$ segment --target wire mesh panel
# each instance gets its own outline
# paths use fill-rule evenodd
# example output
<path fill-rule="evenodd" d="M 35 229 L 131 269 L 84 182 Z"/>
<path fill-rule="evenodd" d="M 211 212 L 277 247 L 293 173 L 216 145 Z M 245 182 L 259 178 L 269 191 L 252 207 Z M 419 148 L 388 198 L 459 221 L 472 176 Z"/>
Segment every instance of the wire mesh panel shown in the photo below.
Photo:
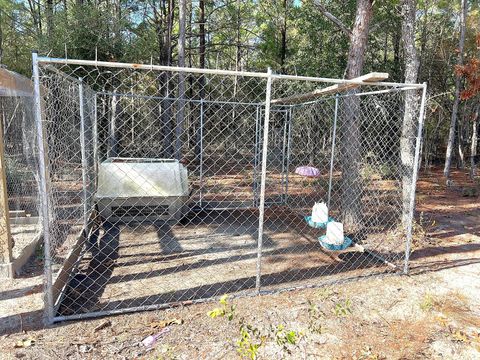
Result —
<path fill-rule="evenodd" d="M 405 254 L 411 221 L 401 225 L 405 208 L 403 194 L 412 194 L 412 181 L 405 190 L 402 173 L 415 174 L 413 161 L 404 167 L 400 144 L 406 91 L 418 92 L 421 87 L 374 87 L 298 101 L 298 94 L 307 93 L 322 87 L 322 79 L 300 79 L 278 75 L 66 60 L 34 58 L 37 74 L 39 143 L 44 152 L 45 193 L 43 201 L 47 218 L 46 254 L 47 304 L 52 321 L 145 309 L 158 308 L 208 299 L 227 293 L 238 295 L 294 286 L 310 286 L 346 278 L 395 267 Z M 326 250 L 318 239 L 324 232 L 309 226 L 304 219 L 318 200 L 328 202 L 331 218 L 343 222 L 346 235 L 354 242 L 342 252 Z M 408 151 L 410 155 L 418 151 L 417 126 L 420 111 L 417 107 Z M 296 170 L 303 166 L 318 169 L 316 177 L 308 177 Z M 358 223 L 350 210 L 355 206 L 362 211 Z"/>
<path fill-rule="evenodd" d="M 326 96 L 304 102 L 297 102 L 298 94 L 309 94 L 309 85 L 302 91 L 298 81 L 281 80 L 274 83 L 272 102 L 276 105 L 291 106 L 292 119 L 288 160 L 286 205 L 266 209 L 265 233 L 268 243 L 262 254 L 262 285 L 264 289 L 272 289 L 318 285 L 378 273 L 403 270 L 408 235 L 411 230 L 410 197 L 415 185 L 411 182 L 414 162 L 405 162 L 415 151 L 415 143 L 419 133 L 418 122 L 405 124 L 404 110 L 406 97 L 410 94 L 417 105 L 413 109 L 413 118 L 419 120 L 421 91 L 417 89 L 374 87 L 364 86 L 360 89 Z M 352 244 L 342 251 L 332 251 L 332 244 L 327 242 L 328 225 L 333 227 L 335 223 L 342 223 L 344 242 L 336 245 Z M 309 219 L 315 203 L 324 202 L 328 208 L 329 224 L 316 224 Z M 267 171 L 267 194 L 275 189 L 279 182 L 274 179 L 279 174 Z M 301 169 L 307 167 L 316 171 L 306 177 Z M 407 147 L 401 145 L 406 135 L 410 135 Z M 291 95 L 287 89 L 292 89 Z"/>

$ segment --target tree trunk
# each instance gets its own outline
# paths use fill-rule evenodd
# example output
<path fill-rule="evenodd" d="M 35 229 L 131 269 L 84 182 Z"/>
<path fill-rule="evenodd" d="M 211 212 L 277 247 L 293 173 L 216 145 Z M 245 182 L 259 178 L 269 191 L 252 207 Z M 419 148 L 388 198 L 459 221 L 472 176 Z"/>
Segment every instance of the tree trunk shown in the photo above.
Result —
<path fill-rule="evenodd" d="M 281 28 L 281 39 L 280 60 L 280 68 L 282 73 L 286 73 L 285 65 L 287 48 L 287 7 L 288 5 L 287 0 L 283 0 L 283 8 L 284 12 L 283 17 L 283 22 Z"/>
<path fill-rule="evenodd" d="M 343 120 L 340 128 L 340 132 L 342 148 L 341 160 L 342 178 L 342 214 L 344 225 L 349 232 L 360 230 L 361 225 L 361 219 L 362 211 L 361 200 L 362 190 L 360 172 L 361 159 L 360 102 L 360 97 L 354 96 L 355 90 L 348 92 L 349 96 L 344 98 L 341 112 Z M 370 21 L 372 16 L 372 0 L 357 0 L 357 5 L 356 16 L 351 38 L 346 73 L 347 80 L 360 76 L 363 70 Z"/>
<path fill-rule="evenodd" d="M 241 24 L 242 26 L 241 19 L 241 0 L 237 0 L 236 23 L 236 50 L 235 71 L 241 71 Z M 237 115 L 235 106 L 232 106 L 232 122 L 229 124 L 225 124 L 224 126 L 231 129 L 232 133 L 236 132 L 239 125 L 235 120 Z M 237 96 L 238 84 L 238 76 L 235 75 L 234 79 L 233 90 L 233 97 L 235 100 Z M 231 145 L 235 152 L 237 148 L 237 142 L 233 142 Z"/>
<path fill-rule="evenodd" d="M 179 100 L 177 103 L 177 111 L 176 136 L 175 153 L 175 158 L 179 161 L 182 157 L 182 137 L 184 128 L 185 114 L 185 75 L 183 72 L 179 72 L 178 77 L 178 94 Z M 186 21 L 185 17 L 186 13 L 186 0 L 179 0 L 179 28 L 178 51 L 178 67 L 185 67 L 185 25 Z"/>
<path fill-rule="evenodd" d="M 205 4 L 204 0 L 199 0 L 199 67 L 203 69 L 205 68 L 206 37 L 205 30 Z M 205 126 L 205 123 L 201 124 L 200 115 L 198 119 L 196 139 L 195 156 L 196 161 L 199 162 L 200 160 L 200 154 L 202 150 L 200 144 L 201 144 L 202 128 L 200 127 Z M 200 99 L 205 99 L 205 78 L 204 74 L 201 74 L 198 81 L 200 89 L 199 90 L 199 95 Z"/>
<path fill-rule="evenodd" d="M 467 107 L 465 101 L 463 104 L 461 115 L 457 122 L 457 168 L 461 169 L 465 169 L 464 142 L 464 130 L 465 119 L 467 111 Z"/>
<path fill-rule="evenodd" d="M 461 77 L 456 74 L 455 87 L 455 95 L 452 112 L 446 154 L 444 171 L 444 175 L 446 178 L 447 185 L 451 185 L 449 180 L 451 164 L 454 145 L 459 102 L 460 100 L 460 95 Z M 464 56 L 463 56 L 465 40 L 467 10 L 468 4 L 466 0 L 461 0 L 460 27 L 460 31 L 459 50 L 457 64 L 461 66 L 463 63 Z"/>
<path fill-rule="evenodd" d="M 174 145 L 172 119 L 171 82 L 171 73 L 167 71 L 160 73 L 158 79 L 160 92 L 163 99 L 162 100 L 159 107 L 161 127 L 163 134 L 163 157 L 170 158 L 174 156 Z M 153 9 L 154 13 L 156 25 L 160 65 L 171 66 L 171 44 L 173 24 L 174 6 L 174 0 L 163 0 L 160 6 L 160 12 L 155 8 Z"/>
<path fill-rule="evenodd" d="M 199 18 L 199 67 L 204 70 L 205 67 L 206 45 L 205 19 L 205 4 L 204 0 L 199 0 L 199 11 L 200 9 Z M 203 75 L 199 78 L 200 90 L 200 96 L 203 100 L 204 94 L 205 79 Z"/>
<path fill-rule="evenodd" d="M 477 104 L 475 112 L 474 117 L 472 121 L 472 129 L 471 142 L 470 161 L 471 165 L 470 172 L 470 176 L 472 180 L 475 178 L 476 174 L 477 153 L 478 133 L 478 125 L 480 109 L 480 104 Z"/>
<path fill-rule="evenodd" d="M 46 0 L 46 13 L 47 29 L 48 45 L 50 46 L 52 45 L 53 27 L 53 0 Z"/>
<path fill-rule="evenodd" d="M 415 89 L 405 92 L 404 114 L 400 144 L 400 155 L 402 167 L 402 201 L 403 207 L 402 218 L 402 222 L 406 227 L 409 223 L 411 202 L 411 189 L 413 185 L 413 173 L 416 141 L 417 117 L 419 98 Z M 416 0 L 402 0 L 402 40 L 405 57 L 405 83 L 417 83 L 419 65 L 415 40 L 416 10 Z"/>
<path fill-rule="evenodd" d="M 2 64 L 3 56 L 3 32 L 2 23 L 3 25 L 2 18 L 2 13 L 0 10 L 0 65 Z"/>

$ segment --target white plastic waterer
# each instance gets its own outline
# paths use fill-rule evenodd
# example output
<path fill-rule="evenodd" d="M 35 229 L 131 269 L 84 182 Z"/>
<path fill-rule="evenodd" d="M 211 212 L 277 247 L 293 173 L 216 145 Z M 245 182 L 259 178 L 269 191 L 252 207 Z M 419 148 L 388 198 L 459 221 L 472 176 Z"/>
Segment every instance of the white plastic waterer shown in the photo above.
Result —
<path fill-rule="evenodd" d="M 339 245 L 343 244 L 344 240 L 343 223 L 337 222 L 332 221 L 327 224 L 326 234 L 326 238 L 325 242 L 335 245 Z"/>
<path fill-rule="evenodd" d="M 327 223 L 328 221 L 328 208 L 326 204 L 322 202 L 320 203 L 315 203 L 312 210 L 312 221 L 318 223 Z"/>

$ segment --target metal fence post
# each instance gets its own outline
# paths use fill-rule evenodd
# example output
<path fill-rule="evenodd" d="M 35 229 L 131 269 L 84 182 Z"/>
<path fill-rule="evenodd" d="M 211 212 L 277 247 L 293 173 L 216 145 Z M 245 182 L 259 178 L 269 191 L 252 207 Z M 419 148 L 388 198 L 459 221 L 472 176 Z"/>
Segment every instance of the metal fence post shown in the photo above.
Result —
<path fill-rule="evenodd" d="M 203 151 L 204 121 L 204 102 L 203 97 L 200 101 L 200 137 L 199 141 L 200 145 L 200 157 L 199 162 L 200 160 L 199 168 L 200 166 L 199 172 L 200 172 L 199 176 L 200 176 L 199 182 L 200 182 L 199 186 L 200 198 L 199 203 L 200 201 L 200 208 L 204 209 L 203 208 L 203 189 L 204 185 L 203 176 Z"/>
<path fill-rule="evenodd" d="M 292 119 L 292 110 L 293 106 L 290 106 L 287 115 L 287 124 L 288 133 L 287 140 L 286 171 L 285 192 L 285 205 L 288 205 L 288 198 L 289 176 L 290 160 L 291 154 L 291 141 Z"/>
<path fill-rule="evenodd" d="M 54 314 L 53 293 L 52 268 L 50 226 L 49 195 L 47 182 L 49 177 L 46 163 L 47 153 L 46 141 L 43 124 L 43 112 L 41 100 L 40 77 L 39 71 L 38 54 L 33 51 L 32 57 L 34 89 L 33 93 L 34 97 L 34 113 L 36 128 L 37 142 L 38 148 L 39 180 L 42 224 L 43 228 L 44 252 L 45 297 L 45 321 L 48 325 L 53 323 Z"/>
<path fill-rule="evenodd" d="M 284 205 L 286 204 L 286 198 L 287 178 L 288 168 L 286 167 L 287 145 L 288 118 L 289 110 L 285 110 L 283 113 L 284 124 L 283 125 L 283 130 L 282 153 L 282 168 L 281 172 L 282 176 L 281 176 L 283 192 L 281 198 L 281 204 Z"/>
<path fill-rule="evenodd" d="M 81 155 L 82 176 L 83 194 L 83 209 L 84 227 L 85 235 L 88 236 L 88 214 L 89 208 L 88 204 L 90 195 L 89 192 L 89 185 L 87 179 L 87 167 L 88 169 L 86 154 L 85 128 L 84 93 L 83 79 L 79 77 L 79 102 L 80 124 L 80 133 Z"/>
<path fill-rule="evenodd" d="M 409 260 L 411 248 L 412 234 L 413 221 L 414 215 L 415 201 L 416 191 L 416 184 L 418 176 L 419 166 L 420 149 L 423 127 L 425 112 L 425 107 L 427 86 L 426 83 L 423 83 L 421 103 L 419 115 L 418 126 L 418 130 L 415 149 L 415 154 L 413 168 L 413 172 L 411 184 L 410 203 L 409 215 L 407 228 L 406 245 L 405 253 L 404 274 L 408 274 L 409 268 Z"/>
<path fill-rule="evenodd" d="M 98 112 L 97 105 L 97 93 L 95 93 L 93 98 L 94 102 L 93 111 L 93 122 L 94 120 L 93 129 L 93 147 L 94 169 L 94 177 L 95 185 L 96 187 L 99 160 L 98 155 L 98 117 L 97 110 Z"/>
<path fill-rule="evenodd" d="M 263 135 L 262 158 L 261 184 L 260 191 L 259 221 L 258 228 L 257 256 L 256 273 L 256 289 L 259 293 L 261 285 L 261 265 L 263 242 L 264 220 L 265 198 L 266 176 L 267 163 L 268 145 L 269 124 L 272 78 L 272 72 L 269 67 L 267 73 L 268 74 L 266 90 L 265 111 Z"/>
<path fill-rule="evenodd" d="M 260 110 L 258 105 L 256 106 L 255 125 L 255 130 L 254 157 L 253 180 L 252 184 L 253 192 L 253 206 L 257 208 L 258 202 L 258 186 L 257 182 L 258 172 L 258 151 L 259 133 L 260 129 L 259 126 Z"/>
<path fill-rule="evenodd" d="M 331 157 L 330 161 L 329 182 L 328 189 L 327 206 L 329 209 L 330 205 L 331 195 L 333 176 L 334 158 L 335 149 L 336 137 L 336 132 L 338 113 L 338 93 L 335 97 L 334 123 L 333 124 L 332 138 Z"/>

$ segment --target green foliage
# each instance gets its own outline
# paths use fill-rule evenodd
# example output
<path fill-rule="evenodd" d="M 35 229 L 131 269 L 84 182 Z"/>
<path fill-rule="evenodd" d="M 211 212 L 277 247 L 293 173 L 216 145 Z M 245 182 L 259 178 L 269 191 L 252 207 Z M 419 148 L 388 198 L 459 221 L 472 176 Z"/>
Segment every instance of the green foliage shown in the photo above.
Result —
<path fill-rule="evenodd" d="M 265 338 L 261 334 L 258 328 L 248 325 L 242 324 L 240 327 L 240 338 L 237 342 L 237 351 L 242 358 L 254 360 L 257 359 L 259 348 L 265 343 Z"/>
<path fill-rule="evenodd" d="M 309 306 L 308 311 L 308 329 L 312 332 L 317 334 L 321 334 L 324 332 L 323 321 L 325 317 L 325 315 L 318 307 L 318 306 L 309 300 L 308 301 Z"/>
<path fill-rule="evenodd" d="M 428 293 L 424 295 L 420 303 L 420 309 L 425 312 L 429 312 L 433 310 L 436 304 L 436 302 L 435 298 L 430 294 Z"/>
<path fill-rule="evenodd" d="M 272 327 L 271 331 L 274 335 L 275 340 L 277 344 L 281 346 L 286 350 L 288 349 L 287 346 L 288 344 L 292 345 L 296 345 L 300 334 L 295 331 L 291 330 L 289 331 L 285 330 L 285 329 L 284 325 L 277 325 L 276 327 Z"/>
<path fill-rule="evenodd" d="M 229 305 L 228 300 L 228 295 L 224 295 L 220 298 L 219 303 L 222 306 L 213 309 L 207 313 L 208 316 L 212 318 L 221 317 L 226 317 L 229 321 L 233 320 L 235 313 L 236 306 L 234 305 Z"/>
<path fill-rule="evenodd" d="M 290 354 L 293 348 L 297 346 L 299 341 L 304 334 L 293 330 L 286 329 L 283 324 L 277 325 L 271 325 L 269 329 L 263 331 L 257 327 L 253 325 L 242 318 L 238 320 L 239 330 L 239 338 L 235 341 L 237 353 L 243 358 L 252 360 L 257 359 L 260 348 L 268 341 L 274 342 L 279 346 L 281 346 L 282 350 Z M 235 306 L 229 304 L 227 295 L 223 295 L 219 301 L 220 307 L 215 308 L 207 313 L 210 318 L 227 318 L 229 322 L 235 319 Z"/>
<path fill-rule="evenodd" d="M 336 303 L 335 303 L 334 307 L 333 312 L 337 317 L 345 317 L 349 316 L 352 312 L 352 304 L 350 298 L 346 298 L 342 300 L 344 301 L 340 301 Z"/>

